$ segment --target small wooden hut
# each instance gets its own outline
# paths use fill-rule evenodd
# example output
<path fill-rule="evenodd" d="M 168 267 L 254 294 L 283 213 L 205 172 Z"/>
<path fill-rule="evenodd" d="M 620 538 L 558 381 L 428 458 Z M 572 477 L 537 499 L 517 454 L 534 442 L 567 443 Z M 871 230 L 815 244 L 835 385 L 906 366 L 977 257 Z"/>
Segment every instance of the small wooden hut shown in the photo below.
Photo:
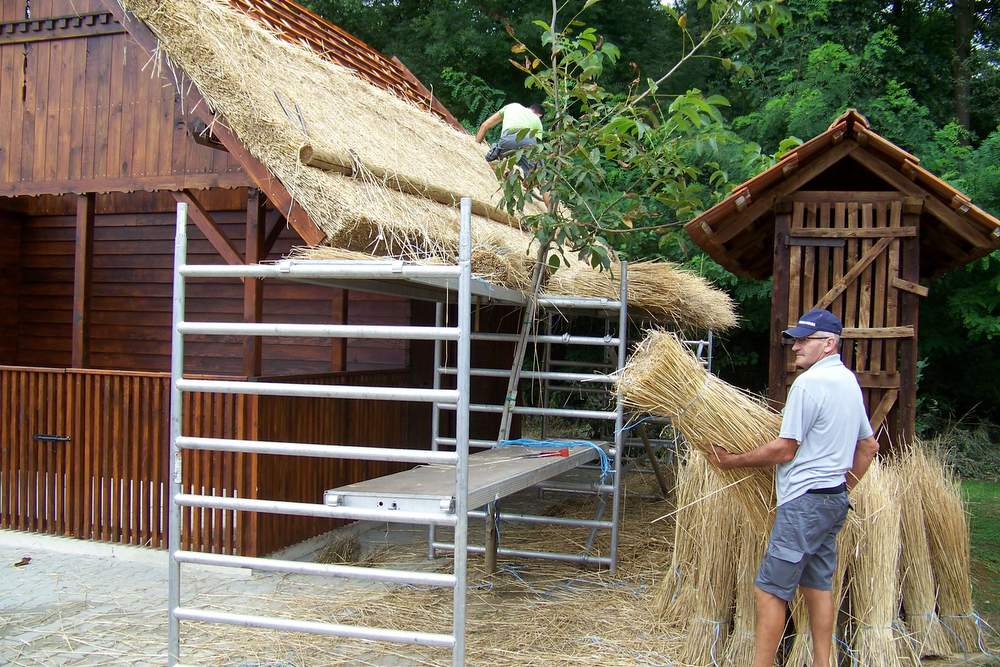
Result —
<path fill-rule="evenodd" d="M 921 282 L 981 257 L 1000 247 L 1000 221 L 974 205 L 966 196 L 921 167 L 919 159 L 878 135 L 860 113 L 850 109 L 832 123 L 828 130 L 799 146 L 770 168 L 737 187 L 726 199 L 685 225 L 689 234 L 712 258 L 737 275 L 760 279 L 773 276 L 769 399 L 780 406 L 796 373 L 789 345 L 783 345 L 779 332 L 812 307 L 826 307 L 841 318 L 845 326 L 842 357 L 858 376 L 872 423 L 884 444 L 912 440 L 915 425 L 919 302 L 929 291 Z"/>

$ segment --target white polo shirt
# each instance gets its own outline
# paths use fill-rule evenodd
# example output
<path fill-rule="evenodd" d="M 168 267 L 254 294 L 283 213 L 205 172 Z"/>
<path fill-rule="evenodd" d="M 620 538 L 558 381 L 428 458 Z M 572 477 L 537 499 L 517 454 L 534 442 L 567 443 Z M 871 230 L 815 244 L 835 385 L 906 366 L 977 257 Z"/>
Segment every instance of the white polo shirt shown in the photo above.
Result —
<path fill-rule="evenodd" d="M 799 441 L 799 447 L 793 460 L 777 466 L 776 482 L 777 504 L 781 505 L 802 495 L 812 488 L 836 487 L 846 481 L 846 474 L 852 467 L 857 442 L 873 434 L 865 409 L 862 393 L 856 377 L 842 362 L 839 355 L 835 354 L 823 358 L 796 378 L 789 391 L 778 436 Z"/>

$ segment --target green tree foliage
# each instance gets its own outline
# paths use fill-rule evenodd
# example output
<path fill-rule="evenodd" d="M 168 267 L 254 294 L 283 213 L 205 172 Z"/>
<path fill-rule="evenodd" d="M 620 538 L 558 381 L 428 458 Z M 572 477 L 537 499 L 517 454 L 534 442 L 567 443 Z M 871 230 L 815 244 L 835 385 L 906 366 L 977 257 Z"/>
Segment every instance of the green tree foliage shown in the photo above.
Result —
<path fill-rule="evenodd" d="M 1000 214 L 1000 6 L 986 0 L 783 0 L 790 22 L 780 22 L 780 36 L 758 40 L 759 20 L 745 20 L 724 39 L 707 44 L 657 87 L 656 94 L 625 114 L 609 113 L 671 68 L 711 26 L 718 3 L 702 0 L 618 0 L 592 3 L 585 16 L 593 38 L 581 39 L 582 25 L 567 35 L 566 67 L 581 48 L 580 63 L 590 58 L 592 77 L 572 77 L 581 84 L 576 91 L 561 91 L 572 104 L 547 106 L 546 126 L 557 130 L 551 139 L 573 149 L 559 150 L 560 170 L 582 180 L 559 183 L 557 174 L 541 172 L 534 185 L 553 188 L 589 230 L 576 241 L 606 243 L 629 258 L 666 258 L 696 269 L 732 293 L 739 302 L 743 321 L 739 332 L 724 341 L 718 358 L 727 379 L 758 390 L 765 385 L 770 283 L 736 279 L 705 256 L 677 225 L 715 202 L 731 186 L 755 174 L 788 148 L 824 130 L 835 116 L 851 106 L 862 111 L 876 131 L 921 158 L 923 165 L 960 189 L 991 214 Z M 553 66 L 546 55 L 545 33 L 531 22 L 550 17 L 551 1 L 500 2 L 495 0 L 310 0 L 307 4 L 382 51 L 399 56 L 470 129 L 505 102 L 549 100 L 553 90 L 544 83 Z M 1000 357 L 993 350 L 1000 334 L 1000 255 L 995 254 L 934 280 L 921 308 L 921 407 L 924 424 L 945 424 L 948 415 L 968 412 L 1000 422 Z M 585 0 L 572 0 L 561 11 L 577 11 Z M 539 221 L 540 228 L 559 229 L 559 220 Z M 511 54 L 512 35 L 525 50 Z M 712 91 L 731 106 L 697 91 Z M 602 135 L 601 122 L 608 121 L 613 131 Z"/>

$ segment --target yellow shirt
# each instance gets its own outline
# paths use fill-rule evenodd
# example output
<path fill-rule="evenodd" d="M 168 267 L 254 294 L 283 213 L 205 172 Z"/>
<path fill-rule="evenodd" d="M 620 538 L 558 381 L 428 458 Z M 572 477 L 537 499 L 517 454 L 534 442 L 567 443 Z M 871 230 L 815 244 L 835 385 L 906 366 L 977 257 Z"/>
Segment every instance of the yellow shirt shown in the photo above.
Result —
<path fill-rule="evenodd" d="M 500 112 L 502 117 L 502 134 L 519 134 L 523 130 L 529 130 L 528 135 L 541 140 L 543 131 L 541 120 L 531 109 L 518 103 L 512 103 L 503 107 Z"/>

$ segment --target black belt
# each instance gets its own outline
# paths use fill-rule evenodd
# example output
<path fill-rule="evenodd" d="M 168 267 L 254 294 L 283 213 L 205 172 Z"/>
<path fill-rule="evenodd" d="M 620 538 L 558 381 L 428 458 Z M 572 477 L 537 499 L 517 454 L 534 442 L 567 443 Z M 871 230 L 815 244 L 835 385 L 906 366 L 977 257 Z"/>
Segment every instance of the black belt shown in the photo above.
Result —
<path fill-rule="evenodd" d="M 847 491 L 846 483 L 842 483 L 835 487 L 817 488 L 808 490 L 806 493 L 811 494 L 817 494 L 830 495 L 842 493 Z"/>

